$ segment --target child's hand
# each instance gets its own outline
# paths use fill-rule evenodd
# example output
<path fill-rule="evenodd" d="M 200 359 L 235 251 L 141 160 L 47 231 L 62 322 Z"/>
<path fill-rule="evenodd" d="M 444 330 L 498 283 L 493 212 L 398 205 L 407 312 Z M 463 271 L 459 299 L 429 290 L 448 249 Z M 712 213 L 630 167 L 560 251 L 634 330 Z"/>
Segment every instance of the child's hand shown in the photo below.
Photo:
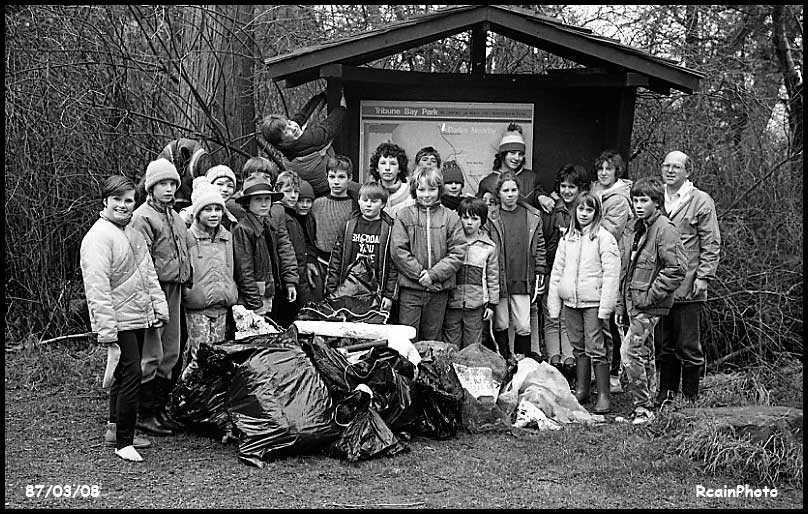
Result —
<path fill-rule="evenodd" d="M 286 285 L 287 293 L 287 301 L 290 303 L 296 302 L 295 301 L 297 297 L 297 294 L 295 286 L 291 284 Z"/>
<path fill-rule="evenodd" d="M 347 102 L 344 93 L 344 89 L 341 89 L 340 92 L 340 103 L 339 105 L 347 109 Z"/>
<path fill-rule="evenodd" d="M 616 324 L 620 326 L 625 327 L 627 326 L 627 319 L 626 315 L 622 314 L 616 314 L 615 316 L 615 320 Z"/>
<path fill-rule="evenodd" d="M 319 272 L 317 264 L 312 263 L 307 263 L 306 273 L 308 282 L 311 287 L 315 287 L 315 277 L 319 277 Z"/>
<path fill-rule="evenodd" d="M 426 288 L 427 288 L 433 284 L 432 280 L 427 270 L 422 270 L 419 277 L 419 284 Z"/>
<path fill-rule="evenodd" d="M 483 316 L 483 320 L 485 321 L 489 321 L 493 318 L 494 312 L 492 308 L 488 307 L 484 310 Z"/>
<path fill-rule="evenodd" d="M 386 311 L 390 311 L 392 307 L 392 303 L 393 303 L 392 299 L 384 297 L 383 299 L 382 297 L 380 308 L 381 306 L 381 310 Z"/>
<path fill-rule="evenodd" d="M 555 204 L 554 200 L 550 197 L 545 195 L 538 196 L 538 202 L 541 207 L 546 213 L 551 214 Z"/>

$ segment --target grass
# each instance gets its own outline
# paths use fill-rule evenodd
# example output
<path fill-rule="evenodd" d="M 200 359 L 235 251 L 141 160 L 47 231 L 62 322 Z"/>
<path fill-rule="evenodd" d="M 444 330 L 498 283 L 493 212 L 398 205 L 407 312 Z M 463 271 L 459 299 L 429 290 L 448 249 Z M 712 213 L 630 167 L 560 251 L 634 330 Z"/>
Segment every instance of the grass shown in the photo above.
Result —
<path fill-rule="evenodd" d="M 117 508 L 331 508 L 335 507 L 404 508 L 642 508 L 646 507 L 761 508 L 802 508 L 802 484 L 783 481 L 784 476 L 775 476 L 779 493 L 775 499 L 695 498 L 695 486 L 716 487 L 746 483 L 762 487 L 771 483 L 752 483 L 749 478 L 720 466 L 708 471 L 699 461 L 673 451 L 651 429 L 611 422 L 599 427 L 570 426 L 555 432 L 514 429 L 504 433 L 462 434 L 445 441 L 416 438 L 409 442 L 410 451 L 395 457 L 352 463 L 318 455 L 298 456 L 270 462 L 263 470 L 238 463 L 235 446 L 191 434 L 153 439 L 154 447 L 143 451 L 145 463 L 125 463 L 101 444 L 108 395 L 99 385 L 106 355 L 100 348 L 73 343 L 7 354 L 5 366 L 5 507 L 10 508 Z M 99 484 L 100 498 L 27 498 L 24 486 L 31 484 Z M 631 410 L 626 395 L 615 395 L 613 417 Z"/>

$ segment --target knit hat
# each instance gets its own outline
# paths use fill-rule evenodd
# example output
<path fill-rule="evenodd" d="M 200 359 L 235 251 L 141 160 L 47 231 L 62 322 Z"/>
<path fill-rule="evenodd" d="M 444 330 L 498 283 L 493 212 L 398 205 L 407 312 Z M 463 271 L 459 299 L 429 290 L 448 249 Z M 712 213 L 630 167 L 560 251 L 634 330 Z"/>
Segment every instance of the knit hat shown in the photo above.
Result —
<path fill-rule="evenodd" d="M 453 183 L 459 183 L 464 185 L 465 182 L 462 170 L 456 161 L 451 160 L 443 163 L 443 179 L 444 184 Z"/>
<path fill-rule="evenodd" d="M 225 177 L 231 180 L 235 189 L 237 183 L 235 174 L 231 168 L 225 165 L 218 165 L 210 168 L 207 172 L 205 176 L 211 184 L 212 183 L 219 178 Z"/>
<path fill-rule="evenodd" d="M 167 179 L 174 180 L 179 187 L 181 181 L 180 176 L 175 166 L 168 160 L 164 158 L 158 158 L 158 159 L 150 162 L 147 167 L 145 177 L 145 189 L 149 193 L 153 186 L 159 182 Z"/>
<path fill-rule="evenodd" d="M 250 200 L 252 196 L 263 195 L 267 194 L 271 196 L 271 201 L 277 201 L 283 198 L 284 194 L 280 192 L 275 192 L 270 182 L 264 177 L 260 175 L 251 175 L 245 179 L 242 191 L 242 196 L 235 200 L 246 209 L 249 205 Z"/>
<path fill-rule="evenodd" d="M 519 151 L 526 152 L 526 146 L 524 138 L 521 132 L 516 130 L 507 130 L 501 140 L 499 146 L 499 153 L 514 151 Z"/>
<path fill-rule="evenodd" d="M 306 198 L 313 199 L 315 198 L 314 191 L 310 183 L 306 180 L 300 179 L 300 188 L 299 192 L 298 199 L 299 200 Z"/>
<path fill-rule="evenodd" d="M 223 212 L 225 209 L 225 203 L 219 189 L 208 181 L 206 177 L 196 177 L 193 182 L 193 191 L 191 197 L 192 204 L 191 207 L 194 221 L 202 209 L 207 206 L 213 204 L 221 205 Z"/>

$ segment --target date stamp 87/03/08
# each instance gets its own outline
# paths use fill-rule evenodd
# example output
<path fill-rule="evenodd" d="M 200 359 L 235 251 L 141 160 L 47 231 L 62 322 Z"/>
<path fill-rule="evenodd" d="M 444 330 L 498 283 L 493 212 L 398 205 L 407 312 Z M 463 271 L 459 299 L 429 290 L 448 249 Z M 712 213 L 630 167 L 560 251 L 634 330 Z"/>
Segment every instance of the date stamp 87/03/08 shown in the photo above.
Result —
<path fill-rule="evenodd" d="M 99 498 L 101 489 L 100 485 L 76 484 L 30 484 L 25 486 L 25 497 L 30 498 Z"/>

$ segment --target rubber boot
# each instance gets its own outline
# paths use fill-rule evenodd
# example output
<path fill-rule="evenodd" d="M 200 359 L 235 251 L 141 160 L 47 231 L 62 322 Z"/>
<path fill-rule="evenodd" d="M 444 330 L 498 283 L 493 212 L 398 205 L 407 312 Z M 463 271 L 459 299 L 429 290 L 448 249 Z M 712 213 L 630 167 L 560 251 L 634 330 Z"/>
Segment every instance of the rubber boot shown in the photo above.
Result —
<path fill-rule="evenodd" d="M 592 411 L 596 414 L 607 414 L 610 410 L 610 367 L 608 363 L 601 363 L 594 366 L 595 375 L 597 387 L 597 399 Z"/>
<path fill-rule="evenodd" d="M 531 353 L 531 335 L 524 335 L 514 334 L 514 353 L 519 354 L 526 356 Z"/>
<path fill-rule="evenodd" d="M 560 355 L 556 354 L 556 355 L 551 356 L 549 360 L 549 364 L 556 368 L 562 375 L 566 378 Z"/>
<path fill-rule="evenodd" d="M 493 332 L 495 341 L 498 347 L 500 353 L 506 361 L 510 358 L 511 354 L 509 346 L 508 333 L 508 329 L 504 330 L 496 330 Z"/>
<path fill-rule="evenodd" d="M 701 371 L 701 366 L 682 366 L 681 376 L 682 374 L 682 393 L 686 401 L 690 402 L 694 402 L 698 399 L 699 389 L 699 383 Z"/>
<path fill-rule="evenodd" d="M 156 419 L 155 414 L 161 410 L 163 406 L 162 400 L 160 396 L 161 389 L 158 383 L 159 379 L 156 377 L 154 379 L 142 384 L 140 388 L 141 401 L 140 402 L 141 409 L 136 424 L 136 428 L 150 435 L 160 437 L 173 435 L 173 431 L 164 426 Z"/>
<path fill-rule="evenodd" d="M 574 359 L 566 359 L 562 366 L 563 372 L 562 372 L 569 384 L 571 390 L 574 390 L 576 386 L 576 365 Z"/>
<path fill-rule="evenodd" d="M 575 397 L 579 404 L 583 404 L 589 400 L 590 392 L 591 361 L 588 356 L 587 356 L 576 357 L 576 382 Z"/>
<path fill-rule="evenodd" d="M 656 398 L 655 405 L 658 409 L 664 402 L 675 396 L 679 389 L 681 369 L 680 361 L 671 355 L 662 359 L 659 364 L 659 389 Z"/>

